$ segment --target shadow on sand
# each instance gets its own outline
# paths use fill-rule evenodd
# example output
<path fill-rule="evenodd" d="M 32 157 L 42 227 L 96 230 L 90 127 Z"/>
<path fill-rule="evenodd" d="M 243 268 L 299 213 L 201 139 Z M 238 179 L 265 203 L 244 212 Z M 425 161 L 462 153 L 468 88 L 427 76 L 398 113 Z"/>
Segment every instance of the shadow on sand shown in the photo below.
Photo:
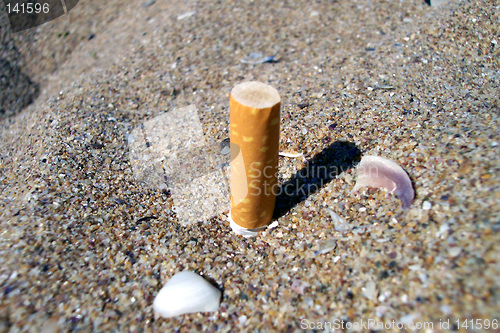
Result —
<path fill-rule="evenodd" d="M 345 141 L 336 141 L 306 162 L 306 166 L 294 174 L 291 178 L 280 185 L 277 192 L 276 204 L 273 217 L 278 218 L 284 215 L 299 203 L 307 199 L 310 195 L 314 194 L 340 174 L 345 171 L 355 166 L 359 161 L 361 156 L 361 152 L 354 143 Z"/>
<path fill-rule="evenodd" d="M 0 59 L 0 118 L 13 115 L 19 112 L 34 101 L 38 97 L 40 89 L 39 84 L 32 81 L 27 75 L 22 72 L 20 68 L 12 64 L 5 59 Z"/>

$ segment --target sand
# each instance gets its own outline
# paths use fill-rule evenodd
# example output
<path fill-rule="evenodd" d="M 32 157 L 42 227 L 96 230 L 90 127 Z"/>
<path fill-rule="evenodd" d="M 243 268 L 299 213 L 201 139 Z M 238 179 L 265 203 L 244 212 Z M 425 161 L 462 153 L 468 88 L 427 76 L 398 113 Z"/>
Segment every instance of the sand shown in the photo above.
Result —
<path fill-rule="evenodd" d="M 499 145 L 499 9 L 496 1 L 451 1 L 435 9 L 420 1 L 338 1 L 334 2 L 197 1 L 172 2 L 82 1 L 67 15 L 32 30 L 16 34 L 10 33 L 5 13 L 0 14 L 1 71 L 13 84 L 1 83 L 0 162 L 0 332 L 69 332 L 260 331 L 264 332 L 313 330 L 329 324 L 360 325 L 369 320 L 407 325 L 433 325 L 434 332 L 448 322 L 451 328 L 461 329 L 465 319 L 469 325 L 500 319 L 499 277 Z M 207 221 L 186 226 L 177 223 L 170 192 L 141 186 L 131 170 L 127 137 L 136 127 L 170 110 L 194 104 L 198 108 L 206 138 L 219 143 L 228 137 L 229 92 L 235 84 L 256 79 L 277 88 L 282 98 L 281 152 L 302 153 L 305 158 L 280 157 L 280 181 L 308 189 L 305 196 L 299 191 L 281 203 L 276 227 L 248 240 L 231 232 L 225 211 Z M 216 284 L 223 294 L 219 312 L 164 319 L 155 317 L 151 307 L 155 296 L 170 277 L 183 270 L 192 270 Z M 379 155 L 398 162 L 411 177 L 417 198 L 406 212 L 397 198 L 372 188 L 353 193 L 357 163 L 362 155 Z M 303 159 L 338 170 L 329 179 L 295 174 L 299 169 L 311 170 Z M 278 60 L 255 65 L 240 62 L 255 51 Z"/>

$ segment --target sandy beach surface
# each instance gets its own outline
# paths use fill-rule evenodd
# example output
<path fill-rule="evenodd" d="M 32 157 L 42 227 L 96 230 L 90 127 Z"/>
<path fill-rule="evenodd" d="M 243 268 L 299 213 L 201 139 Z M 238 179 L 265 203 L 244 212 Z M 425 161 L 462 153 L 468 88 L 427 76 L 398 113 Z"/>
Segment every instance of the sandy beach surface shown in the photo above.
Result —
<path fill-rule="evenodd" d="M 224 1 L 81 1 L 70 13 L 36 28 L 18 33 L 11 32 L 5 11 L 0 14 L 0 332 L 167 332 L 171 331 L 262 332 L 342 331 L 367 331 L 366 322 L 389 325 L 378 331 L 499 331 L 500 324 L 499 169 L 500 8 L 497 1 L 452 1 L 435 8 L 422 1 Z M 277 88 L 282 98 L 280 152 L 303 153 L 303 157 L 280 157 L 280 182 L 294 181 L 310 190 L 319 180 L 298 175 L 296 171 L 325 160 L 340 170 L 320 187 L 281 205 L 275 227 L 249 239 L 234 234 L 230 229 L 226 210 L 203 222 L 184 226 L 177 222 L 171 191 L 142 186 L 131 168 L 128 135 L 143 124 L 176 108 L 196 105 L 207 141 L 218 143 L 228 138 L 229 90 L 239 82 L 257 80 Z M 155 317 L 151 304 L 160 289 L 175 273 L 185 270 L 195 271 L 223 291 L 218 312 L 189 314 L 167 319 Z M 396 161 L 411 176 L 416 196 L 409 210 L 403 210 L 400 199 L 381 190 L 365 188 L 353 194 L 358 160 L 365 155 L 378 155 Z M 250 64 L 241 62 L 255 52 L 274 57 L 272 62 Z"/>

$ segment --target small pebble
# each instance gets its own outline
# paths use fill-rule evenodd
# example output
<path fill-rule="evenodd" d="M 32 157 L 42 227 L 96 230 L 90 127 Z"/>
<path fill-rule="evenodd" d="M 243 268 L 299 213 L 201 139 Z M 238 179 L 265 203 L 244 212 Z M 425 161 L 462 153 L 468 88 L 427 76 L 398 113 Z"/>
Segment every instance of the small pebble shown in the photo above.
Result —
<path fill-rule="evenodd" d="M 270 62 L 274 61 L 274 56 L 266 56 L 259 52 L 251 52 L 248 57 L 241 60 L 242 63 L 249 64 L 258 64 Z"/>
<path fill-rule="evenodd" d="M 375 300 L 378 296 L 378 292 L 376 288 L 376 285 L 374 281 L 368 281 L 363 289 L 363 295 L 367 298 L 371 300 Z"/>
<path fill-rule="evenodd" d="M 247 316 L 245 315 L 241 315 L 243 316 L 238 317 L 238 320 L 240 325 L 244 325 L 247 321 Z"/>
<path fill-rule="evenodd" d="M 379 306 L 375 309 L 377 317 L 382 318 L 389 309 L 387 306 L 383 305 Z"/>
<path fill-rule="evenodd" d="M 191 12 L 187 12 L 182 14 L 178 16 L 177 15 L 177 20 L 179 20 L 179 21 L 190 17 L 196 14 L 196 11 L 189 11 Z"/>
<path fill-rule="evenodd" d="M 387 90 L 394 89 L 394 87 L 390 85 L 382 84 L 378 84 L 378 82 L 375 86 L 376 88 L 381 89 L 385 89 Z"/>
<path fill-rule="evenodd" d="M 231 139 L 227 138 L 223 140 L 222 140 L 220 144 L 221 153 L 222 155 L 226 155 L 230 153 L 230 140 Z"/>
<path fill-rule="evenodd" d="M 432 206 L 432 204 L 428 201 L 424 201 L 422 207 L 423 210 L 430 210 Z"/>
<path fill-rule="evenodd" d="M 405 325 L 409 326 L 412 325 L 419 316 L 418 314 L 408 314 L 404 316 L 403 316 L 398 320 Z"/>
<path fill-rule="evenodd" d="M 444 314 L 451 314 L 452 312 L 452 310 L 450 306 L 446 305 L 442 305 L 441 304 L 440 309 Z"/>
<path fill-rule="evenodd" d="M 268 227 L 268 229 L 272 229 L 277 227 L 279 224 L 277 221 L 275 221 L 271 223 Z"/>
<path fill-rule="evenodd" d="M 295 279 L 293 282 L 291 287 L 292 291 L 296 292 L 296 293 L 301 295 L 304 294 L 305 289 L 308 285 L 307 283 L 298 279 Z"/>
<path fill-rule="evenodd" d="M 451 247 L 453 248 L 449 248 L 448 253 L 451 257 L 456 257 L 461 253 L 462 249 L 459 247 Z"/>
<path fill-rule="evenodd" d="M 324 254 L 329 252 L 336 248 L 337 243 L 336 239 L 329 239 L 320 243 L 319 248 L 315 253 L 316 255 L 320 254 Z"/>
<path fill-rule="evenodd" d="M 449 225 L 445 223 L 441 225 L 438 232 L 436 233 L 436 237 L 438 237 L 445 236 L 447 232 L 449 229 Z"/>
<path fill-rule="evenodd" d="M 305 299 L 304 297 L 304 302 L 307 306 L 312 307 L 314 304 L 314 302 L 312 298 L 310 297 L 306 297 Z"/>
<path fill-rule="evenodd" d="M 381 293 L 378 298 L 379 301 L 382 302 L 386 301 L 392 294 L 391 291 L 386 291 L 382 293 Z"/>
<path fill-rule="evenodd" d="M 472 163 L 468 160 L 465 160 L 460 166 L 458 170 L 458 174 L 460 175 L 464 175 L 470 173 L 473 167 Z"/>

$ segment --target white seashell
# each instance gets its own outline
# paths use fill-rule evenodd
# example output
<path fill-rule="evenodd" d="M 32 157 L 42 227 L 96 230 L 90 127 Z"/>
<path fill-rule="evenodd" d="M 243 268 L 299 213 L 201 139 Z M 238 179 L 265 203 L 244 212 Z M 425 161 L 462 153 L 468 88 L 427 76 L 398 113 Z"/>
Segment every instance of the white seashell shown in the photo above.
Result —
<path fill-rule="evenodd" d="M 422 207 L 423 210 L 430 210 L 432 208 L 432 204 L 428 201 L 424 201 Z"/>
<path fill-rule="evenodd" d="M 164 318 L 172 317 L 184 314 L 200 312 L 212 312 L 217 311 L 220 303 L 221 291 L 208 282 L 204 278 L 193 272 L 189 271 L 184 271 L 174 275 L 159 292 L 153 303 L 153 310 Z"/>
<path fill-rule="evenodd" d="M 301 153 L 291 153 L 283 152 L 279 152 L 279 155 L 285 157 L 286 157 L 294 158 L 299 157 L 304 155 Z"/>
<path fill-rule="evenodd" d="M 190 17 L 196 14 L 198 12 L 194 11 L 189 11 L 191 12 L 188 12 L 181 14 L 177 16 L 177 20 L 182 20 Z"/>
<path fill-rule="evenodd" d="M 319 244 L 319 248 L 316 252 L 315 250 L 315 255 L 328 253 L 329 252 L 336 248 L 337 243 L 336 239 L 327 239 Z"/>
<path fill-rule="evenodd" d="M 278 225 L 279 225 L 277 221 L 275 221 L 271 223 L 268 227 L 268 229 L 272 229 L 278 227 Z"/>
<path fill-rule="evenodd" d="M 350 229 L 350 226 L 337 214 L 331 209 L 327 207 L 327 211 L 330 213 L 331 219 L 335 226 L 335 230 L 338 231 L 345 231 Z"/>
<path fill-rule="evenodd" d="M 375 282 L 371 281 L 368 281 L 365 286 L 362 289 L 364 296 L 369 299 L 374 300 L 378 297 L 378 293 Z"/>
<path fill-rule="evenodd" d="M 364 156 L 361 161 L 358 167 L 358 177 L 355 185 L 353 191 L 357 191 L 361 187 L 369 186 L 377 188 L 384 188 L 393 193 L 401 200 L 404 209 L 408 210 L 413 201 L 414 197 L 414 191 L 411 180 L 406 172 L 399 165 L 392 161 L 378 156 Z"/>

